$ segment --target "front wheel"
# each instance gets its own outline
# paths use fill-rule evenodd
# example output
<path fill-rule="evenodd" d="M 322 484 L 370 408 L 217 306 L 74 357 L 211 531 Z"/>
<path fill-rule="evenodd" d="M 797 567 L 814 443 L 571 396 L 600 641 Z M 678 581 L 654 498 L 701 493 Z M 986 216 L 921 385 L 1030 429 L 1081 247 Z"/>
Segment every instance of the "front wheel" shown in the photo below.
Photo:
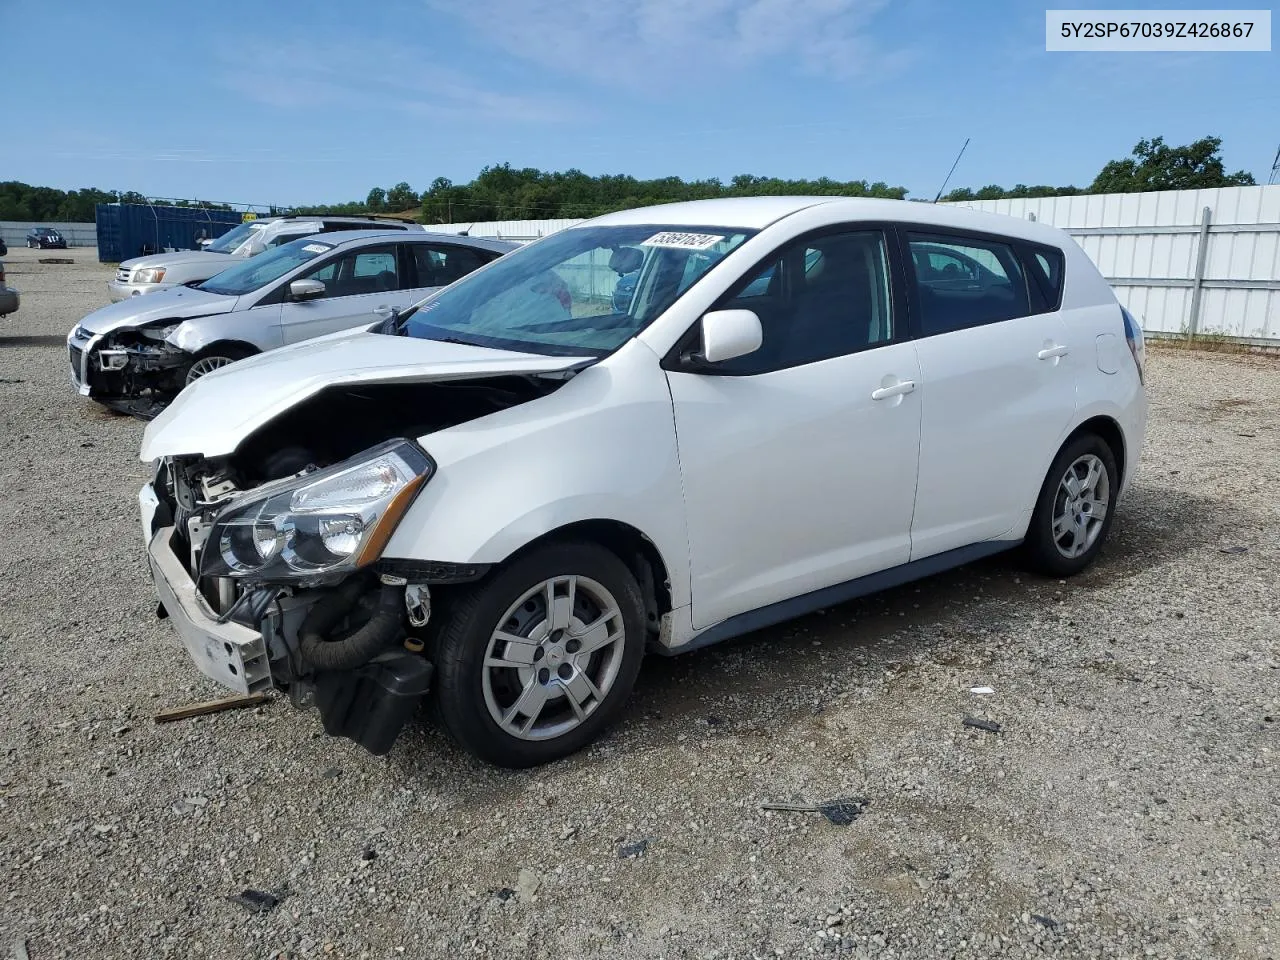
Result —
<path fill-rule="evenodd" d="M 215 346 L 197 355 L 186 375 L 184 387 L 205 375 L 230 364 L 253 355 L 255 351 L 251 349 L 235 345 L 228 345 L 220 347 Z"/>
<path fill-rule="evenodd" d="M 615 554 L 591 543 L 546 544 L 523 556 L 455 603 L 440 634 L 437 656 L 439 713 L 446 729 L 464 748 L 483 760 L 508 768 L 530 767 L 564 757 L 587 745 L 618 717 L 634 684 L 644 652 L 644 606 L 635 576 Z"/>
<path fill-rule="evenodd" d="M 1112 522 L 1118 485 L 1118 473 L 1113 452 L 1107 443 L 1095 434 L 1084 434 L 1071 441 L 1059 452 L 1046 478 L 1029 526 L 1025 545 L 1028 559 L 1034 568 L 1049 576 L 1064 577 L 1079 573 L 1092 563 L 1100 551 Z"/>

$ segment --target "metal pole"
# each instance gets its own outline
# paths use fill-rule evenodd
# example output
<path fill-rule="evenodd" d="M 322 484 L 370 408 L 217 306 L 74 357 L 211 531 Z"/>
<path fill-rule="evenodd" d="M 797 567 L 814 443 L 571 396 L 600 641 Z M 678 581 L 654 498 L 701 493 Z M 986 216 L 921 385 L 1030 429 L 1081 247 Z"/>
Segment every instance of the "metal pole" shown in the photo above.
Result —
<path fill-rule="evenodd" d="M 1207 206 L 1203 208 L 1199 234 L 1196 265 L 1193 280 L 1187 339 L 1192 340 L 1198 331 L 1200 310 L 1207 257 L 1208 236 L 1211 219 L 1211 209 Z"/>

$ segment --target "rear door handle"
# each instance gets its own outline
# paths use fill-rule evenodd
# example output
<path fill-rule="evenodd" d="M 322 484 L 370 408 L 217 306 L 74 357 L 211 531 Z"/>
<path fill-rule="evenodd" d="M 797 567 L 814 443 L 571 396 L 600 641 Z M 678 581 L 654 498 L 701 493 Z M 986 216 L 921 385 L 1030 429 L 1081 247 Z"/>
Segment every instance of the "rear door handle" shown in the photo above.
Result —
<path fill-rule="evenodd" d="M 915 390 L 915 381 L 905 380 L 889 386 L 879 388 L 873 391 L 871 395 L 872 399 L 877 401 L 907 394 Z"/>
<path fill-rule="evenodd" d="M 1043 360 L 1047 360 L 1062 357 L 1068 354 L 1069 350 L 1067 346 L 1063 345 L 1057 345 L 1040 350 L 1037 355 L 1038 359 Z"/>

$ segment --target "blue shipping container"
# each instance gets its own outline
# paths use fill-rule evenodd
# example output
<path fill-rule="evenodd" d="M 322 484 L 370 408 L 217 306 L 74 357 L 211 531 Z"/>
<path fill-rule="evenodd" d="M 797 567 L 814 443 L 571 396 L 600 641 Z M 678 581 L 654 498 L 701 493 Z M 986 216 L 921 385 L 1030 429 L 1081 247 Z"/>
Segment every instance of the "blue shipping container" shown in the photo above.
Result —
<path fill-rule="evenodd" d="M 199 239 L 215 239 L 242 222 L 243 215 L 236 211 L 210 210 L 200 208 L 113 203 L 96 205 L 97 243 L 100 262 L 118 263 L 135 257 L 175 250 L 199 250 Z"/>

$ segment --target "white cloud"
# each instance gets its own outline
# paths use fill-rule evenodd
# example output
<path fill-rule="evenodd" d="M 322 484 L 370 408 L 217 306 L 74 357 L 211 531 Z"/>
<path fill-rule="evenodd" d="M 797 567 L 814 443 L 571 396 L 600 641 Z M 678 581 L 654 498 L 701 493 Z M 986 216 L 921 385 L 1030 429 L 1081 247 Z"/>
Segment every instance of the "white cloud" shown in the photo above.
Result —
<path fill-rule="evenodd" d="M 584 0 L 425 0 L 433 16 L 457 16 L 487 40 L 512 55 L 565 74 L 581 76 L 607 84 L 668 91 L 696 83 L 732 82 L 739 74 L 765 66 L 789 65 L 798 71 L 846 80 L 883 65 L 896 56 L 879 50 L 865 36 L 869 23 L 888 0 Z"/>
<path fill-rule="evenodd" d="M 459 71 L 432 61 L 429 51 L 384 45 L 374 46 L 308 42 L 289 45 L 240 48 L 225 52 L 222 85 L 246 98 L 276 108 L 310 112 L 331 122 L 337 111 L 357 121 L 362 113 L 398 113 L 421 119 L 474 119 L 541 123 L 574 119 L 583 113 L 579 105 L 534 93 L 498 91 L 478 84 Z"/>

